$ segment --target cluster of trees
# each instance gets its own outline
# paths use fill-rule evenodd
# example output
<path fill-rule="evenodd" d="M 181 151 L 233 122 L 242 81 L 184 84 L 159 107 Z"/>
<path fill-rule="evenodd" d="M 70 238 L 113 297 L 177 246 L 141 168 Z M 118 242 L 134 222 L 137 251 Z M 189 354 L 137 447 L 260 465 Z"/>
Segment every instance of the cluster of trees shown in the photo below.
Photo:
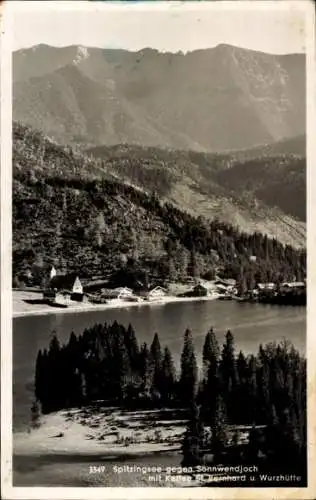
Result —
<path fill-rule="evenodd" d="M 216 220 L 208 221 L 200 217 L 194 217 L 168 203 L 161 203 L 155 194 L 150 195 L 123 184 L 107 179 L 89 181 L 79 177 L 71 178 L 50 175 L 49 177 L 39 171 L 35 180 L 32 171 L 25 169 L 15 172 L 13 196 L 13 277 L 16 283 L 29 281 L 25 273 L 32 271 L 33 283 L 38 285 L 39 261 L 54 262 L 60 269 L 66 263 L 67 271 L 79 273 L 82 277 L 105 276 L 124 268 L 127 259 L 133 259 L 137 268 L 148 272 L 150 276 L 172 281 L 184 280 L 188 277 L 210 277 L 216 272 L 223 277 L 232 277 L 248 289 L 254 288 L 256 282 L 292 280 L 295 276 L 299 281 L 306 276 L 306 250 L 297 250 L 259 233 L 246 234 L 229 225 Z"/>
<path fill-rule="evenodd" d="M 252 426 L 245 458 L 256 460 L 259 452 L 276 464 L 281 460 L 285 465 L 288 457 L 292 465 L 297 460 L 303 460 L 306 453 L 306 362 L 292 345 L 285 341 L 278 344 L 260 345 L 257 355 L 246 355 L 241 351 L 236 354 L 233 334 L 228 331 L 221 349 L 213 328 L 206 334 L 202 357 L 202 370 L 198 367 L 191 330 L 185 331 L 180 366 L 180 374 L 176 372 L 170 349 L 161 346 L 158 334 L 154 336 L 151 345 L 143 344 L 139 347 L 133 326 L 126 327 L 115 322 L 111 325 L 96 324 L 78 337 L 71 333 L 68 344 L 61 346 L 56 336 L 52 338 L 49 348 L 38 352 L 35 374 L 35 395 L 44 413 L 75 406 L 85 405 L 97 400 L 103 400 L 105 406 L 115 404 L 128 408 L 146 408 L 165 407 L 184 408 L 188 409 L 188 425 L 183 444 L 183 464 L 196 465 L 202 462 L 206 451 L 211 451 L 219 462 L 225 460 L 225 456 L 232 457 L 229 447 L 238 443 L 238 435 L 231 436 L 231 426 L 242 425 Z"/>
<path fill-rule="evenodd" d="M 300 464 L 297 470 L 304 472 L 306 464 L 306 360 L 302 358 L 293 346 L 285 340 L 279 344 L 271 343 L 264 346 L 260 345 L 257 355 L 246 356 L 240 351 L 236 356 L 233 335 L 229 330 L 226 335 L 226 341 L 221 352 L 214 332 L 211 330 L 206 336 L 203 353 L 204 378 L 192 403 L 192 411 L 183 445 L 183 464 L 188 465 L 196 465 L 202 463 L 205 450 L 212 451 L 216 463 L 231 462 L 235 459 L 237 463 L 245 462 L 269 464 L 270 470 L 294 470 L 294 463 Z M 237 446 L 239 439 L 238 432 L 229 432 L 233 424 L 250 425 L 249 441 L 245 449 Z"/>
<path fill-rule="evenodd" d="M 164 405 L 176 398 L 176 374 L 171 354 L 168 347 L 162 348 L 156 333 L 150 346 L 145 343 L 139 346 L 132 325 L 126 328 L 115 321 L 112 325 L 95 324 L 92 328 L 84 330 L 83 334 L 78 337 L 72 332 L 67 345 L 61 346 L 56 336 L 52 338 L 48 350 L 39 351 L 36 362 L 35 379 L 35 392 L 36 398 L 41 404 L 42 412 L 46 413 L 67 407 L 89 403 L 96 400 L 103 400 L 110 404 L 120 404 L 128 406 L 143 405 L 147 406 Z"/>

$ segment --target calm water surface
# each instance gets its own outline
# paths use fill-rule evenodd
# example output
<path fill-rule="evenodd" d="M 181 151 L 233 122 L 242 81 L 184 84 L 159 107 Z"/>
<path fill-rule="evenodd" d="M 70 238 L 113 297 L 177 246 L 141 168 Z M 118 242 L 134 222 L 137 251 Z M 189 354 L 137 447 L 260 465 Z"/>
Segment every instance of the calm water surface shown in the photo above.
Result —
<path fill-rule="evenodd" d="M 25 429 L 29 423 L 31 402 L 33 397 L 34 366 L 38 350 L 47 347 L 53 332 L 56 332 L 61 342 L 66 342 L 71 331 L 80 334 L 86 328 L 97 322 L 112 322 L 116 320 L 125 325 L 132 323 L 139 342 L 151 342 L 154 333 L 158 332 L 162 344 L 167 344 L 171 350 L 176 364 L 178 364 L 182 348 L 182 340 L 185 329 L 189 327 L 193 333 L 198 361 L 200 361 L 205 334 L 212 325 L 215 329 L 220 343 L 224 343 L 224 335 L 229 328 L 233 332 L 237 350 L 241 349 L 246 353 L 257 353 L 259 344 L 280 340 L 285 337 L 291 341 L 301 353 L 305 353 L 306 337 L 306 307 L 285 307 L 245 303 L 214 301 L 173 303 L 163 305 L 157 305 L 89 312 L 15 318 L 13 324 L 13 422 L 14 430 Z"/>

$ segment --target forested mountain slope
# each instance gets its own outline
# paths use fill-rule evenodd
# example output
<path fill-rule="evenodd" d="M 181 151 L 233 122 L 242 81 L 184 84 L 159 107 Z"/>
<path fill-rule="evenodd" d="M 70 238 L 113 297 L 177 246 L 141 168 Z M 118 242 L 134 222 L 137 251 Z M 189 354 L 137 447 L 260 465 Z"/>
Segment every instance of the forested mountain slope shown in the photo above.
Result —
<path fill-rule="evenodd" d="M 244 152 L 234 152 L 230 154 L 216 154 L 187 151 L 168 151 L 155 148 L 146 148 L 124 145 L 110 147 L 97 147 L 88 150 L 89 155 L 102 161 L 103 167 L 118 178 L 140 188 L 150 191 L 155 190 L 162 199 L 168 200 L 195 215 L 201 215 L 211 219 L 215 217 L 239 227 L 244 231 L 251 232 L 258 230 L 271 236 L 276 236 L 281 241 L 297 246 L 305 246 L 306 196 L 306 157 L 290 154 L 279 154 L 263 156 L 246 156 Z"/>
<path fill-rule="evenodd" d="M 248 280 L 302 277 L 305 273 L 305 252 L 297 251 L 259 233 L 248 235 L 239 231 L 230 224 L 220 221 L 214 217 L 197 217 L 185 211 L 185 205 L 179 209 L 170 203 L 175 178 L 173 170 L 165 179 L 166 186 L 158 186 L 169 200 L 161 202 L 156 195 L 136 188 L 117 179 L 113 181 L 113 173 L 106 164 L 73 152 L 71 148 L 62 148 L 35 131 L 16 124 L 14 128 L 13 155 L 13 276 L 18 276 L 28 268 L 44 262 L 55 262 L 58 267 L 79 272 L 81 276 L 107 275 L 121 268 L 128 260 L 157 278 L 181 279 L 187 276 L 200 276 L 207 272 L 218 271 L 230 276 L 246 275 Z M 254 254 L 257 258 L 256 263 L 250 260 Z"/>

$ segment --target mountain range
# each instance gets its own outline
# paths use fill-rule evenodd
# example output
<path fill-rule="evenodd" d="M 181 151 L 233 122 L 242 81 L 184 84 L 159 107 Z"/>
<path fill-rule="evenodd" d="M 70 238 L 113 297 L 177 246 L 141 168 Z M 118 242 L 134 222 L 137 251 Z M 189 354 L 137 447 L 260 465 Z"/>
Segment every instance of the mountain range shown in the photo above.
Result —
<path fill-rule="evenodd" d="M 106 177 L 128 185 L 146 193 L 156 192 L 162 202 L 170 203 L 194 216 L 201 216 L 209 220 L 216 218 L 248 232 L 258 231 L 297 247 L 305 246 L 306 206 L 305 64 L 304 54 L 271 55 L 222 44 L 214 48 L 186 53 L 162 53 L 150 48 L 134 52 L 73 46 L 60 48 L 41 45 L 13 53 L 13 67 L 14 167 L 19 172 L 26 164 L 30 171 L 41 172 L 45 177 L 57 174 L 61 178 L 78 175 L 100 179 Z"/>
<path fill-rule="evenodd" d="M 33 126 L 63 144 L 75 145 L 84 148 L 102 145 L 108 146 L 122 143 L 153 147 L 211 152 L 218 152 L 237 149 L 245 149 L 305 135 L 305 54 L 273 55 L 221 44 L 213 48 L 185 53 L 164 53 L 148 48 L 135 52 L 74 46 L 60 48 L 43 45 L 17 51 L 13 56 L 13 115 L 15 120 Z"/>

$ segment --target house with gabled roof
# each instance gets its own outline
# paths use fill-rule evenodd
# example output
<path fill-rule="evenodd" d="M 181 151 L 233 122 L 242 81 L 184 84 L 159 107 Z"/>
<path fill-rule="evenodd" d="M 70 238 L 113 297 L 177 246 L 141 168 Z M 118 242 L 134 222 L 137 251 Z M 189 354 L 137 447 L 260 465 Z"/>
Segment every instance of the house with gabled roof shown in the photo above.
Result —
<path fill-rule="evenodd" d="M 164 288 L 160 286 L 156 286 L 152 287 L 145 287 L 141 290 L 139 291 L 139 295 L 147 300 L 151 301 L 152 300 L 156 300 L 161 299 L 167 295 L 167 290 Z"/>
<path fill-rule="evenodd" d="M 68 302 L 71 300 L 82 302 L 84 296 L 83 291 L 83 287 L 79 278 L 76 274 L 72 273 L 66 274 L 59 274 L 55 273 L 51 278 L 48 285 L 47 289 L 43 293 L 43 298 L 55 302 L 61 301 L 62 302 Z"/>

